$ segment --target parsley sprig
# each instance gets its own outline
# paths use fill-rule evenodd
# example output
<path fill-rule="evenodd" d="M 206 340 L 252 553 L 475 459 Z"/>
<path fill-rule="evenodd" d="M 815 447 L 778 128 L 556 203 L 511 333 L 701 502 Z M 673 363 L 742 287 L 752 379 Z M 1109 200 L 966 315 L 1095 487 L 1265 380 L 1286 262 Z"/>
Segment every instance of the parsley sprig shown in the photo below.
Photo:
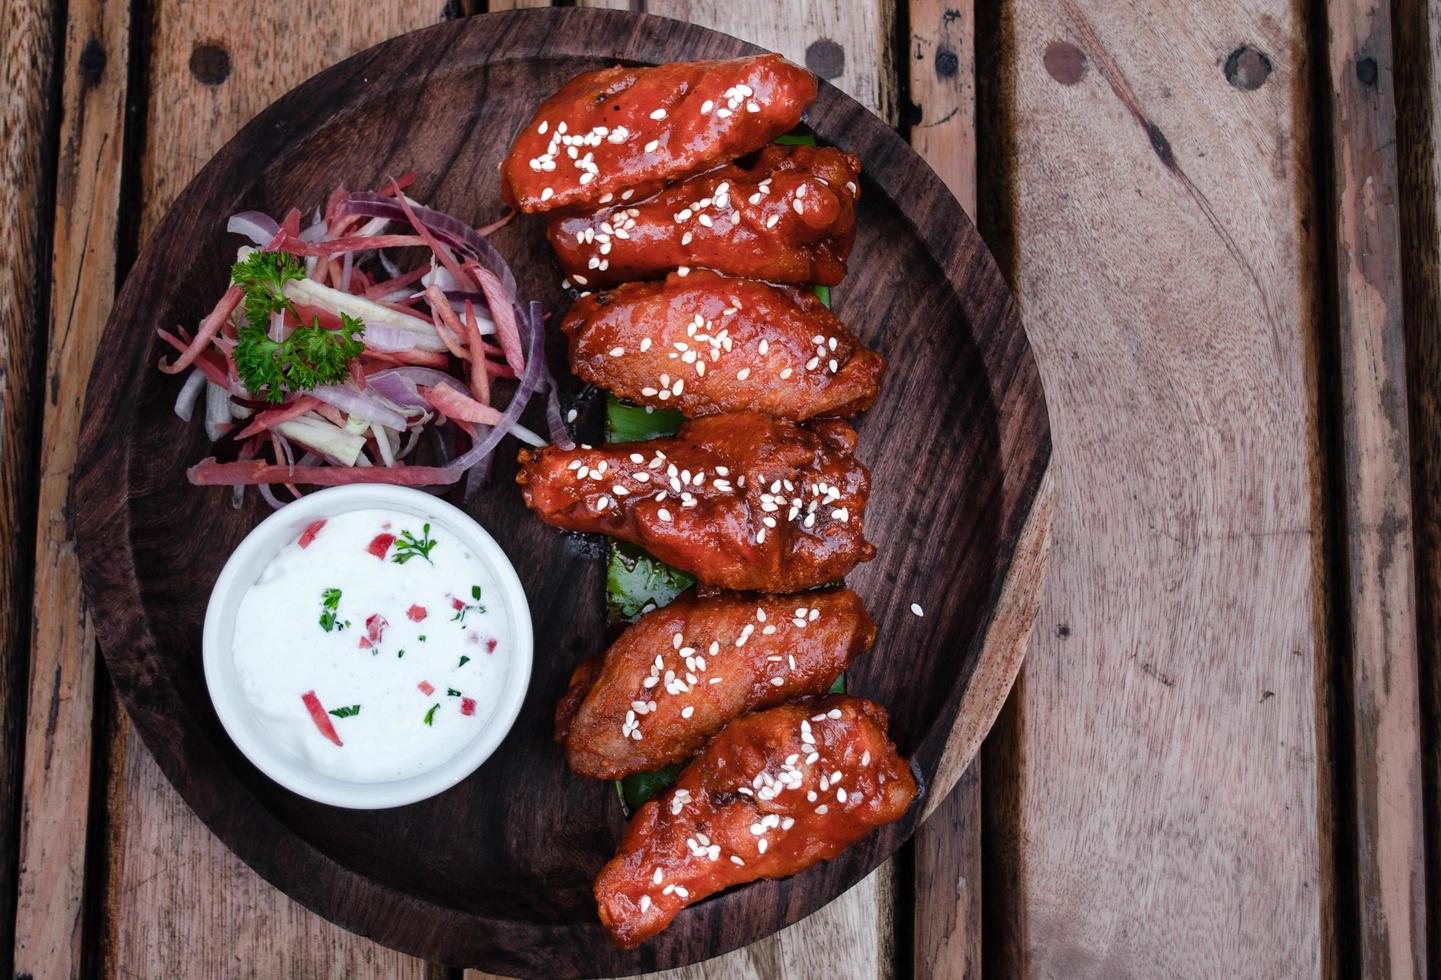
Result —
<path fill-rule="evenodd" d="M 243 308 L 247 323 L 239 329 L 234 356 L 236 369 L 249 392 L 264 393 L 268 401 L 281 402 L 291 393 L 345 380 L 350 362 L 362 353 L 364 324 L 360 319 L 342 313 L 340 329 L 323 329 L 317 317 L 305 326 L 296 308 L 283 292 L 286 282 L 305 278 L 304 264 L 298 256 L 280 251 L 256 251 L 232 267 L 232 281 L 244 291 Z M 282 342 L 268 336 L 271 315 L 288 311 L 300 325 Z"/>
<path fill-rule="evenodd" d="M 424 523 L 422 531 L 422 537 L 418 540 L 410 530 L 403 530 L 394 545 L 395 551 L 391 558 L 392 562 L 403 565 L 413 558 L 420 557 L 433 564 L 430 553 L 437 543 L 430 536 L 430 524 Z"/>
<path fill-rule="evenodd" d="M 330 710 L 328 713 L 338 718 L 345 718 L 359 715 L 362 705 L 356 704 L 349 706 L 345 706 Z"/>
<path fill-rule="evenodd" d="M 346 624 L 337 623 L 338 606 L 342 597 L 342 591 L 338 588 L 328 588 L 322 591 L 322 612 L 319 619 L 319 624 L 326 633 L 341 628 Z"/>

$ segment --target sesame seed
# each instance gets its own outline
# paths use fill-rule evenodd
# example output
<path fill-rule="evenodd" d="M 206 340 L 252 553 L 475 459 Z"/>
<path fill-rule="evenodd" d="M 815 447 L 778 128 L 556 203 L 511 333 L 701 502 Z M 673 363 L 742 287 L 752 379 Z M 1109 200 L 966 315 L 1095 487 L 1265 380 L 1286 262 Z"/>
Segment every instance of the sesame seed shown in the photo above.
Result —
<path fill-rule="evenodd" d="M 579 274 L 572 274 L 571 278 L 579 285 L 587 285 L 588 283 L 587 278 Z"/>
<path fill-rule="evenodd" d="M 681 242 L 682 245 L 688 245 L 691 241 L 693 237 L 691 231 L 687 231 L 682 235 Z"/>
<path fill-rule="evenodd" d="M 613 199 L 613 192 L 607 192 L 598 199 L 599 203 L 610 203 Z"/>
<path fill-rule="evenodd" d="M 763 838 L 757 844 L 759 854 L 764 854 L 768 846 L 768 841 Z"/>
<path fill-rule="evenodd" d="M 537 134 L 543 135 L 547 132 L 549 125 L 548 120 L 542 120 L 537 128 Z"/>
<path fill-rule="evenodd" d="M 671 522 L 672 518 L 670 512 L 664 508 L 660 508 L 657 513 L 657 515 L 662 521 Z"/>
<path fill-rule="evenodd" d="M 828 806 L 825 804 L 821 804 L 815 808 L 815 813 L 818 815 L 825 815 L 828 811 Z"/>
<path fill-rule="evenodd" d="M 779 215 L 773 214 L 766 219 L 766 228 L 772 228 L 779 222 Z"/>
<path fill-rule="evenodd" d="M 658 140 L 652 140 L 645 145 L 645 152 L 652 153 L 658 149 Z"/>
<path fill-rule="evenodd" d="M 646 352 L 651 348 L 652 344 L 651 338 L 647 337 L 642 339 L 639 348 L 641 352 Z"/>
<path fill-rule="evenodd" d="M 688 719 L 694 714 L 694 706 L 686 706 L 681 712 L 681 717 Z"/>
<path fill-rule="evenodd" d="M 798 214 L 803 214 L 804 206 L 799 197 L 792 200 L 792 209 Z"/>
<path fill-rule="evenodd" d="M 737 380 L 744 381 L 750 376 L 750 368 L 746 367 L 737 372 Z"/>
<path fill-rule="evenodd" d="M 690 271 L 689 267 L 685 266 L 679 266 L 676 271 L 678 276 L 683 277 L 687 276 Z"/>
<path fill-rule="evenodd" d="M 780 370 L 779 377 L 783 380 L 787 380 L 793 375 L 793 369 L 788 367 Z"/>
<path fill-rule="evenodd" d="M 910 606 L 910 610 L 916 617 L 923 617 L 924 613 L 923 609 L 919 603 L 912 602 Z"/>
<path fill-rule="evenodd" d="M 777 676 L 770 679 L 770 683 L 775 686 L 779 687 L 784 685 L 784 678 L 780 676 Z"/>
<path fill-rule="evenodd" d="M 549 187 L 545 187 L 542 191 L 540 200 L 544 201 L 549 200 L 554 194 L 553 188 Z"/>
<path fill-rule="evenodd" d="M 869 765 L 871 758 L 870 754 L 867 749 L 863 754 L 860 761 L 863 766 Z"/>
<path fill-rule="evenodd" d="M 650 118 L 654 120 L 661 120 L 665 118 L 667 114 L 665 108 L 658 108 L 650 114 Z"/>
<path fill-rule="evenodd" d="M 738 866 L 744 866 L 744 861 L 739 856 L 735 855 L 731 855 L 730 858 L 731 862 Z"/>
<path fill-rule="evenodd" d="M 621 357 L 625 352 L 624 348 L 620 346 L 612 348 L 609 352 L 609 356 L 614 357 Z"/>

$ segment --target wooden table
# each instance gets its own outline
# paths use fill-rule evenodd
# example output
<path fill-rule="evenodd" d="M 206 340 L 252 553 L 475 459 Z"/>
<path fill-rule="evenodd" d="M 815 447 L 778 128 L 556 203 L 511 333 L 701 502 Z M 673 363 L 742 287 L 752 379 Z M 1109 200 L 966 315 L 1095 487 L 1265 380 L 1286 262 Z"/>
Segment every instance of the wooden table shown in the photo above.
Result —
<path fill-rule="evenodd" d="M 936 0 L 648 0 L 645 10 L 716 27 L 786 54 L 851 93 L 905 133 L 975 216 L 1017 291 L 1046 386 L 1053 428 L 1053 549 L 1023 675 L 981 758 L 908 847 L 842 900 L 765 942 L 681 973 L 687 976 L 1281 976 L 1441 974 L 1441 667 L 1441 229 L 1437 213 L 1441 11 L 1420 1 L 1009 0 L 965 5 Z M 86 378 L 111 298 L 147 234 L 186 181 L 240 124 L 307 75 L 376 41 L 471 9 L 472 3 L 351 0 L 227 3 L 193 0 L 10 0 L 0 14 L 5 47 L 0 192 L 13 229 L 0 239 L 0 903 L 0 964 L 23 976 L 453 976 L 342 931 L 293 904 L 232 857 L 183 805 L 131 731 L 107 683 L 81 597 L 65 506 Z"/>

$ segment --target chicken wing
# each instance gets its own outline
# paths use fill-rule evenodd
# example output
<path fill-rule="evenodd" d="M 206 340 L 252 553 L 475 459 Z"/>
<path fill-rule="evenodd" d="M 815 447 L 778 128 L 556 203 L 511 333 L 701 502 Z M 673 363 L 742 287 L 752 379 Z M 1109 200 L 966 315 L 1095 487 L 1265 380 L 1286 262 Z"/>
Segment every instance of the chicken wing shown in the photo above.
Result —
<path fill-rule="evenodd" d="M 668 791 L 642 806 L 628 825 L 617 854 L 600 872 L 594 887 L 601 922 L 620 946 L 633 947 L 663 931 L 683 908 L 714 893 L 755 879 L 788 877 L 835 856 L 874 829 L 902 817 L 914 799 L 918 788 L 908 765 L 888 739 L 886 712 L 871 702 L 844 696 L 799 701 L 735 720 L 714 738 Z"/>
<path fill-rule="evenodd" d="M 797 421 L 819 416 L 851 416 L 872 406 L 886 366 L 882 356 L 860 345 L 845 325 L 808 291 L 697 271 L 685 276 L 673 274 L 662 283 L 633 283 L 581 298 L 564 317 L 562 329 L 569 339 L 572 368 L 579 378 L 638 404 L 674 409 L 691 418 L 724 412 L 751 410 Z"/>
<path fill-rule="evenodd" d="M 830 148 L 773 145 L 762 151 L 752 169 L 725 166 L 700 174 L 640 202 L 577 215 L 558 215 L 549 220 L 547 233 L 562 268 L 576 286 L 591 288 L 658 277 L 681 267 L 697 267 L 774 282 L 836 284 L 843 279 L 855 232 L 855 201 L 858 193 L 859 161 L 856 156 Z"/>
<path fill-rule="evenodd" d="M 526 504 L 545 522 L 565 530 L 603 533 L 637 544 L 662 561 L 695 575 L 702 584 L 741 591 L 793 592 L 835 581 L 876 552 L 863 536 L 864 513 L 869 491 L 869 473 L 854 457 L 856 432 L 841 421 L 824 421 L 807 428 L 752 412 L 713 416 L 684 424 L 675 436 L 638 442 L 567 450 L 554 446 L 521 451 L 518 477 Z"/>
<path fill-rule="evenodd" d="M 613 780 L 685 760 L 728 721 L 746 712 L 783 703 L 798 696 L 822 694 L 874 640 L 876 627 L 853 590 L 840 589 L 799 595 L 762 595 L 755 598 L 727 592 L 700 599 L 692 592 L 636 621 L 601 657 L 580 666 L 557 710 L 557 739 L 564 742 L 572 770 L 583 776 Z"/>
<path fill-rule="evenodd" d="M 517 136 L 502 167 L 502 194 L 507 202 L 528 213 L 637 200 L 670 182 L 758 149 L 796 126 L 804 109 L 817 96 L 814 75 L 774 54 L 730 60 L 679 63 L 650 67 L 621 66 L 585 73 L 570 81 L 542 105 Z"/>

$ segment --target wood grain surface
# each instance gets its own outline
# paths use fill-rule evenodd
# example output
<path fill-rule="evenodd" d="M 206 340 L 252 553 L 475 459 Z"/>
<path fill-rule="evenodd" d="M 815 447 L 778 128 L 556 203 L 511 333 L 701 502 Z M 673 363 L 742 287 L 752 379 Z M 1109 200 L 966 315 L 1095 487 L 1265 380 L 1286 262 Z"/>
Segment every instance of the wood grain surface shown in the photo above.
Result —
<path fill-rule="evenodd" d="M 1354 827 L 1355 900 L 1361 910 L 1356 964 L 1366 976 L 1422 977 L 1425 969 L 1425 887 L 1420 724 L 1404 323 L 1397 191 L 1395 110 L 1389 10 L 1370 2 L 1332 0 L 1327 7 L 1332 164 L 1327 205 L 1333 208 L 1336 347 L 1339 362 L 1340 478 L 1345 625 L 1338 640 L 1344 658 L 1350 737 L 1352 788 L 1343 798 Z"/>
<path fill-rule="evenodd" d="M 48 215 L 54 171 L 54 118 L 50 110 L 58 42 L 50 5 L 40 0 L 20 0 L 0 8 L 0 34 L 5 37 L 0 65 L 0 212 L 17 218 L 11 231 L 0 239 L 0 609 L 14 613 L 0 616 L 0 813 L 7 815 L 0 819 L 0 974 L 10 974 L 17 878 L 18 822 L 8 817 L 19 812 L 21 797 L 21 763 L 28 671 L 28 617 L 34 525 L 34 436 L 40 416 L 39 352 L 44 346 L 44 311 L 50 283 L 43 269 L 49 250 Z"/>
<path fill-rule="evenodd" d="M 25 805 L 20 814 L 21 862 L 15 953 L 17 975 L 78 977 L 94 969 L 83 939 L 92 806 L 96 647 L 83 601 L 67 507 L 75 450 L 81 427 L 85 377 L 116 289 L 116 243 L 119 223 L 128 37 L 127 13 L 114 5 L 80 2 L 70 5 L 64 29 L 64 58 L 60 65 L 63 103 L 56 191 L 49 344 L 45 370 L 47 397 L 42 437 L 32 634 L 29 653 L 31 679 L 25 745 Z"/>
<path fill-rule="evenodd" d="M 1437 85 L 1441 80 L 1441 7 L 1421 0 L 1399 0 L 1393 6 L 1393 57 L 1397 139 L 1403 296 L 1405 318 L 1408 402 L 1417 603 L 1416 641 L 1420 667 L 1423 810 L 1426 845 L 1427 909 L 1425 966 L 1429 976 L 1441 976 L 1441 912 L 1437 912 L 1437 896 L 1441 894 L 1441 219 L 1437 218 L 1441 187 L 1441 108 Z"/>
<path fill-rule="evenodd" d="M 1014 136 L 1004 185 L 1013 213 L 1013 279 L 1042 368 L 1056 426 L 1057 512 L 1049 580 L 1017 698 L 1012 811 L 996 814 L 1014 829 L 1012 921 L 998 931 L 1009 976 L 1293 976 L 1320 974 L 1330 954 L 1322 937 L 1328 889 L 1323 719 L 1317 717 L 1326 676 L 1316 406 L 1314 249 L 1309 220 L 1305 28 L 1288 6 L 1253 1 L 1192 7 L 1017 0 L 1003 18 L 1005 123 Z M 1271 74 L 1249 91 L 1230 82 L 1223 66 L 1242 43 L 1264 52 Z"/>
<path fill-rule="evenodd" d="M 652 62 L 740 53 L 736 40 L 675 22 L 602 11 L 556 11 L 459 23 L 408 36 L 328 70 L 273 105 L 214 157 L 156 229 L 110 316 L 86 407 L 99 424 L 83 432 L 75 501 L 81 557 L 114 683 L 162 767 L 218 836 L 294 897 L 371 936 L 450 962 L 550 974 L 676 966 L 754 941 L 829 901 L 892 852 L 920 820 L 920 807 L 831 862 L 785 882 L 757 884 L 710 899 L 641 951 L 619 952 L 594 921 L 589 879 L 613 849 L 619 813 L 596 816 L 597 787 L 567 777 L 561 765 L 537 766 L 550 741 L 548 689 L 564 683 L 571 660 L 601 633 L 587 586 L 599 569 L 583 549 L 528 520 L 504 481 L 514 464 L 501 459 L 496 482 L 472 504 L 509 552 L 536 556 L 520 570 L 535 608 L 538 648 L 556 652 L 536 662 L 528 708 L 484 771 L 509 791 L 499 798 L 479 779 L 405 810 L 343 813 L 303 801 L 252 774 L 208 712 L 194 652 L 208 582 L 229 549 L 259 517 L 259 502 L 237 511 L 187 485 L 182 470 L 202 449 L 197 432 L 173 420 L 171 385 L 146 370 L 157 351 L 153 328 L 203 312 L 173 282 L 223 282 L 223 236 L 211 215 L 320 199 L 337 179 L 356 187 L 412 165 L 428 177 L 419 194 L 443 209 L 469 214 L 493 199 L 498 146 L 439 121 L 468 115 L 477 131 L 510 130 L 564 75 L 616 59 Z M 862 427 L 862 452 L 873 472 L 868 529 L 887 557 L 848 578 L 883 624 L 889 658 L 872 658 L 853 673 L 853 684 L 889 707 L 892 734 L 937 793 L 950 789 L 937 765 L 946 754 L 954 718 L 985 691 L 993 714 L 1016 666 L 1004 660 L 998 685 L 984 640 L 1049 454 L 1042 395 L 1010 298 L 974 230 L 941 184 L 882 123 L 828 86 L 808 114 L 817 136 L 858 152 L 867 175 L 850 275 L 835 308 L 859 334 L 892 355 L 889 384 Z M 496 235 L 526 293 L 554 308 L 561 302 L 540 241 L 520 223 Z M 537 851 L 525 835 L 475 833 L 486 827 L 545 827 L 551 846 Z M 204 523 L 212 548 L 196 551 L 167 530 Z M 445 68 L 397 88 L 441 49 Z M 358 134 L 381 151 L 357 159 L 352 142 Z M 428 116 L 396 114 L 394 99 L 425 107 Z M 897 269 L 906 269 L 906 291 L 885 289 Z M 906 609 L 917 602 L 929 611 L 924 623 Z M 917 396 L 929 407 L 923 421 L 912 411 Z"/>

